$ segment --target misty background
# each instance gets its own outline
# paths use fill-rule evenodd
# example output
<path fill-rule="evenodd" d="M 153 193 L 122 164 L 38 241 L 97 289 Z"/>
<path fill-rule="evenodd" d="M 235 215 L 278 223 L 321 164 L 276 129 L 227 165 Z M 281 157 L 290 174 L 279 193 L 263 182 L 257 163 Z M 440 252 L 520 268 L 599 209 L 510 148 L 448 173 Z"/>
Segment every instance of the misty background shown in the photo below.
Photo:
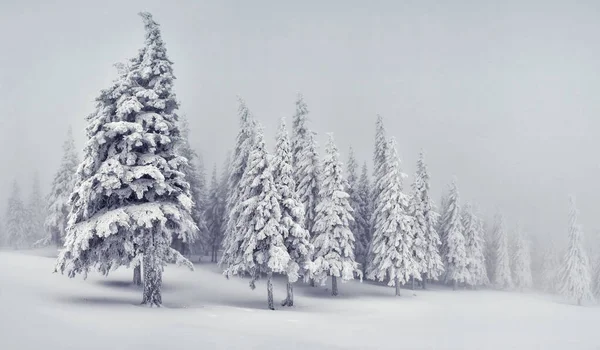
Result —
<path fill-rule="evenodd" d="M 17 179 L 28 196 L 34 171 L 38 170 L 46 193 L 59 164 L 68 126 L 72 125 L 78 150 L 84 148 L 86 117 L 94 110 L 94 98 L 117 76 L 113 64 L 134 56 L 143 44 L 144 33 L 137 12 L 150 10 L 161 26 L 170 59 L 175 63 L 175 90 L 191 126 L 190 143 L 203 155 L 208 175 L 215 161 L 220 169 L 227 151 L 233 147 L 238 125 L 236 94 L 242 96 L 255 116 L 265 125 L 270 148 L 281 116 L 291 121 L 297 92 L 303 92 L 310 111 L 311 127 L 318 132 L 321 147 L 327 132 L 333 131 L 344 160 L 353 145 L 359 162 L 368 161 L 371 172 L 376 113 L 383 115 L 388 135 L 396 137 L 406 178 L 404 186 L 408 192 L 420 148 L 425 149 L 436 204 L 453 175 L 457 177 L 462 201 L 475 202 L 486 218 L 503 212 L 510 231 L 518 221 L 529 234 L 559 237 L 566 242 L 569 193 L 576 196 L 585 235 L 596 235 L 600 226 L 596 220 L 600 187 L 600 142 L 596 137 L 600 128 L 600 62 L 600 4 L 596 1 L 507 1 L 500 3 L 481 1 L 314 1 L 156 1 L 5 1 L 0 2 L 0 158 L 4 162 L 0 174 L 0 208 L 3 215 L 13 179 Z"/>

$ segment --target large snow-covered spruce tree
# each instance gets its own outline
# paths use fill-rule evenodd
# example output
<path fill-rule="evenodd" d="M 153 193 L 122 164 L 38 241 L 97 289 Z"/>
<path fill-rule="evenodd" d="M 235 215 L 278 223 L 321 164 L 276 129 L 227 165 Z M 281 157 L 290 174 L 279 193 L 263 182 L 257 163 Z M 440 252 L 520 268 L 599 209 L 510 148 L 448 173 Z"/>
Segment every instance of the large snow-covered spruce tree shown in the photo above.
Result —
<path fill-rule="evenodd" d="M 12 187 L 11 193 L 8 199 L 5 228 L 6 242 L 9 247 L 16 249 L 21 249 L 28 248 L 33 243 L 29 224 L 28 225 L 27 211 L 22 199 L 20 188 L 17 182 L 14 180 Z"/>
<path fill-rule="evenodd" d="M 239 185 L 247 166 L 249 154 L 255 142 L 254 138 L 256 131 L 256 122 L 250 113 L 244 101 L 239 98 L 239 107 L 238 111 L 240 120 L 240 129 L 236 138 L 236 143 L 229 168 L 229 177 L 227 181 L 227 187 L 225 234 L 223 240 L 223 253 L 219 261 L 219 265 L 226 267 L 232 263 L 232 257 L 229 252 L 235 252 L 239 244 L 236 240 L 236 227 L 238 218 L 240 214 L 237 210 L 241 208 L 238 205 L 245 189 Z"/>
<path fill-rule="evenodd" d="M 354 212 L 354 218 L 356 223 L 355 242 L 355 253 L 356 261 L 361 264 L 362 270 L 365 274 L 368 261 L 368 253 L 371 240 L 371 218 L 373 209 L 371 203 L 371 187 L 369 179 L 367 164 L 366 161 L 363 165 L 361 175 L 359 179 L 357 191 L 357 207 Z"/>
<path fill-rule="evenodd" d="M 329 134 L 329 139 L 326 146 L 321 177 L 321 188 L 319 192 L 319 202 L 316 208 L 316 215 L 313 230 L 314 235 L 312 240 L 315 251 L 313 258 L 312 271 L 314 278 L 324 284 L 329 275 L 332 280 L 332 296 L 338 295 L 337 277 L 346 281 L 354 279 L 356 273 L 362 279 L 362 275 L 354 255 L 354 236 L 350 229 L 350 224 L 353 220 L 352 209 L 349 203 L 349 197 L 346 191 L 347 184 L 343 174 L 342 164 L 339 159 L 339 155 L 332 134 Z"/>
<path fill-rule="evenodd" d="M 440 254 L 441 241 L 436 230 L 436 223 L 437 219 L 433 210 L 430 195 L 430 180 L 428 171 L 424 159 L 424 153 L 421 151 L 417 165 L 417 169 L 415 175 L 415 180 L 412 186 L 412 195 L 410 201 L 409 213 L 413 218 L 411 237 L 415 240 L 413 246 L 414 256 L 420 272 L 423 283 L 423 288 L 426 288 L 426 280 L 437 280 L 440 275 L 444 272 L 444 266 Z"/>
<path fill-rule="evenodd" d="M 442 248 L 445 267 L 445 279 L 446 283 L 452 283 L 454 288 L 460 283 L 467 282 L 469 278 L 469 272 L 467 268 L 468 261 L 466 253 L 465 238 L 463 234 L 463 228 L 461 216 L 459 194 L 455 178 L 451 185 L 449 194 L 446 205 L 446 210 L 442 220 L 442 226 L 443 236 L 445 239 L 442 243 Z"/>
<path fill-rule="evenodd" d="M 197 229 L 191 214 L 193 203 L 183 169 L 187 159 L 176 154 L 176 145 L 180 138 L 176 111 L 178 103 L 172 90 L 174 79 L 171 61 L 167 58 L 165 45 L 161 37 L 159 26 L 149 13 L 141 13 L 146 29 L 145 46 L 127 69 L 110 89 L 104 90 L 98 98 L 96 111 L 88 117 L 87 137 L 83 160 L 77 171 L 75 188 L 71 198 L 72 210 L 69 216 L 65 248 L 60 252 L 55 270 L 73 277 L 78 273 L 86 276 L 91 268 L 95 267 L 104 275 L 119 266 L 130 266 L 143 255 L 144 277 L 143 304 L 156 307 L 162 304 L 161 289 L 163 266 L 170 261 L 193 268 L 190 262 L 170 246 L 174 236 L 186 242 L 192 241 Z"/>
<path fill-rule="evenodd" d="M 304 227 L 304 207 L 299 198 L 296 192 L 296 186 L 293 175 L 291 146 L 284 119 L 282 120 L 277 137 L 276 150 L 275 156 L 273 160 L 273 168 L 275 185 L 280 197 L 280 204 L 281 218 L 280 227 L 283 237 L 285 245 L 290 256 L 290 267 L 288 270 L 287 297 L 282 303 L 283 306 L 293 306 L 294 302 L 292 283 L 296 282 L 300 276 L 308 278 L 310 274 L 309 271 L 313 249 L 310 239 L 309 233 Z"/>
<path fill-rule="evenodd" d="M 489 282 L 486 271 L 484 254 L 485 244 L 483 236 L 483 230 L 481 222 L 474 212 L 473 206 L 467 203 L 462 210 L 462 218 L 463 234 L 465 238 L 465 247 L 466 251 L 468 275 L 467 284 L 471 286 L 478 286 L 485 285 Z"/>
<path fill-rule="evenodd" d="M 317 148 L 316 133 L 311 130 L 308 126 L 309 119 L 308 116 L 309 111 L 302 95 L 299 94 L 296 103 L 296 112 L 293 118 L 292 129 L 293 131 L 291 143 L 292 149 L 292 163 L 294 171 L 294 179 L 296 183 L 296 189 L 300 199 L 305 208 L 305 216 L 304 227 L 309 230 L 310 235 L 314 235 L 313 228 L 316 215 L 316 207 L 319 199 L 320 187 L 320 174 L 321 168 Z"/>
<path fill-rule="evenodd" d="M 559 274 L 559 290 L 562 295 L 576 301 L 579 306 L 588 301 L 593 300 L 593 296 L 591 292 L 591 276 L 588 258 L 583 246 L 583 234 L 577 220 L 578 212 L 576 206 L 574 197 L 570 197 L 569 239 L 569 244 Z"/>
<path fill-rule="evenodd" d="M 185 175 L 185 177 L 190 186 L 190 192 L 193 203 L 191 214 L 194 221 L 199 230 L 196 239 L 190 242 L 183 242 L 181 239 L 175 238 L 172 246 L 182 254 L 189 255 L 193 252 L 200 255 L 208 249 L 207 246 L 208 231 L 204 215 L 206 204 L 206 183 L 203 164 L 197 152 L 192 149 L 189 140 L 190 129 L 188 119 L 184 116 L 180 116 L 179 123 L 180 137 L 176 147 L 176 152 L 187 159 L 187 163 L 183 165 L 181 170 Z"/>
<path fill-rule="evenodd" d="M 394 139 L 391 139 L 385 149 L 386 174 L 377 179 L 376 187 L 382 189 L 378 197 L 377 206 L 374 211 L 374 228 L 370 254 L 371 260 L 368 269 L 367 278 L 382 281 L 389 278 L 388 285 L 395 286 L 396 296 L 400 296 L 400 287 L 412 278 L 421 279 L 420 267 L 415 259 L 413 248 L 413 239 L 411 229 L 414 219 L 408 214 L 409 198 L 402 191 L 402 175 L 400 167 L 400 161 L 398 156 Z"/>
<path fill-rule="evenodd" d="M 63 155 L 60 166 L 53 179 L 51 191 L 48 197 L 47 216 L 45 220 L 45 228 L 48 236 L 40 243 L 43 245 L 53 244 L 57 246 L 62 246 L 65 237 L 67 224 L 68 215 L 70 211 L 69 198 L 73 190 L 75 182 L 75 175 L 79 162 L 77 152 L 75 146 L 71 128 L 69 127 L 66 140 L 63 145 Z"/>
<path fill-rule="evenodd" d="M 493 232 L 494 246 L 494 264 L 495 270 L 493 274 L 493 279 L 492 283 L 496 288 L 503 289 L 508 289 L 513 287 L 513 283 L 510 266 L 510 257 L 508 249 L 508 236 L 504 224 L 504 218 L 500 215 L 496 215 Z"/>
<path fill-rule="evenodd" d="M 254 143 L 247 160 L 247 165 L 239 184 L 240 189 L 244 189 L 239 196 L 235 211 L 240 214 L 236 217 L 235 225 L 232 233 L 236 236 L 231 240 L 234 244 L 228 247 L 229 264 L 224 273 L 227 277 L 248 274 L 251 278 L 250 287 L 254 289 L 256 280 L 266 274 L 267 282 L 268 307 L 274 311 L 272 279 L 273 273 L 281 273 L 293 276 L 298 275 L 298 264 L 290 264 L 290 256 L 284 242 L 284 237 L 282 233 L 280 197 L 276 187 L 272 171 L 272 164 L 265 145 L 262 129 L 258 126 L 253 138 Z"/>
<path fill-rule="evenodd" d="M 520 291 L 530 289 L 533 285 L 533 281 L 531 267 L 531 259 L 530 244 L 523 230 L 518 225 L 516 231 L 514 256 L 513 259 L 513 280 L 515 287 L 520 289 Z"/>

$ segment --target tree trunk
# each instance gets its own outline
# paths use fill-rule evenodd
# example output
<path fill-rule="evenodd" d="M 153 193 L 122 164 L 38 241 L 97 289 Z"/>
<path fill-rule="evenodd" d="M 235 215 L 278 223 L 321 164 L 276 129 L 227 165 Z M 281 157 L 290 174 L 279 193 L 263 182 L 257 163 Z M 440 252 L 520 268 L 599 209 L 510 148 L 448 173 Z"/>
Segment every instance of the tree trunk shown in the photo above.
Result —
<path fill-rule="evenodd" d="M 312 287 L 316 287 L 316 284 L 314 279 L 312 278 L 310 278 L 309 283 L 310 286 Z"/>
<path fill-rule="evenodd" d="M 415 280 L 414 275 L 412 278 L 411 276 L 412 284 L 412 289 L 414 292 L 415 288 Z"/>
<path fill-rule="evenodd" d="M 332 296 L 337 296 L 338 294 L 337 278 L 336 276 L 332 276 Z"/>
<path fill-rule="evenodd" d="M 399 277 L 396 277 L 394 281 L 395 283 L 395 296 L 400 296 L 401 294 L 401 290 Z"/>
<path fill-rule="evenodd" d="M 275 310 L 274 306 L 273 295 L 272 275 L 272 271 L 267 274 L 267 284 L 268 302 L 268 306 L 270 310 Z"/>
<path fill-rule="evenodd" d="M 427 279 L 425 275 L 423 275 L 422 280 L 422 288 L 423 290 L 427 289 L 426 286 Z"/>
<path fill-rule="evenodd" d="M 287 286 L 287 295 L 286 299 L 282 302 L 282 306 L 285 306 L 292 307 L 294 303 L 293 288 L 292 282 L 291 284 L 288 279 Z"/>
<path fill-rule="evenodd" d="M 155 306 L 160 307 L 162 303 L 161 291 L 162 279 L 162 267 L 159 260 L 156 256 L 155 247 L 150 246 L 147 253 L 145 254 L 143 259 L 144 269 L 144 287 L 142 304 L 150 307 Z"/>
<path fill-rule="evenodd" d="M 133 277 L 133 281 L 134 285 L 139 286 L 143 285 L 142 284 L 141 267 L 141 265 L 138 265 L 134 267 Z"/>

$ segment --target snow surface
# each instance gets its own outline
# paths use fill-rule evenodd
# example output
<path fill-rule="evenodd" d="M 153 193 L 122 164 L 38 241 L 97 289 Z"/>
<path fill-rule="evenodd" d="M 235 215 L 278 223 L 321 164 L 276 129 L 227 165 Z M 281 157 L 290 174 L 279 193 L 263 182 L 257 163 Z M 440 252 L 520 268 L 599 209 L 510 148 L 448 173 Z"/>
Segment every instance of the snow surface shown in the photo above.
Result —
<path fill-rule="evenodd" d="M 132 271 L 122 268 L 105 277 L 92 272 L 86 281 L 79 277 L 72 279 L 52 272 L 57 253 L 48 249 L 25 252 L 0 252 L 0 349 L 145 349 L 442 349 L 600 349 L 600 306 L 578 307 L 544 295 L 489 291 L 451 290 L 434 286 L 427 291 L 402 290 L 403 297 L 394 297 L 394 289 L 380 284 L 354 281 L 340 285 L 340 296 L 332 297 L 325 287 L 311 287 L 298 283 L 295 288 L 295 307 L 267 310 L 265 280 L 259 280 L 256 291 L 249 290 L 247 279 L 225 279 L 215 264 L 197 263 L 195 272 L 169 265 L 163 279 L 163 309 L 140 307 L 141 290 L 131 285 Z M 285 298 L 285 277 L 275 279 L 275 297 L 278 301 Z"/>

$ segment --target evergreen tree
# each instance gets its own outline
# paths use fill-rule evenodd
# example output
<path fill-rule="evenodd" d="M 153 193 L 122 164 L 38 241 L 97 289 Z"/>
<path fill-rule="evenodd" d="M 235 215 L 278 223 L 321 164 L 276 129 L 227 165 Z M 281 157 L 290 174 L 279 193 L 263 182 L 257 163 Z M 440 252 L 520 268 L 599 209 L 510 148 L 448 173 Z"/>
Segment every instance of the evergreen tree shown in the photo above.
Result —
<path fill-rule="evenodd" d="M 313 243 L 315 251 L 312 271 L 316 280 L 324 283 L 330 275 L 332 279 L 332 296 L 338 295 L 337 277 L 344 281 L 353 280 L 356 272 L 362 279 L 362 275 L 354 256 L 354 236 L 350 229 L 350 223 L 354 220 L 352 216 L 352 209 L 349 203 L 349 197 L 346 191 L 347 185 L 343 175 L 342 165 L 339 159 L 338 150 L 334 142 L 333 135 L 329 133 L 329 140 L 326 147 L 321 180 L 321 188 L 319 194 L 319 202 L 316 208 L 316 215 L 314 229 Z"/>
<path fill-rule="evenodd" d="M 582 244 L 583 240 L 583 234 L 577 220 L 578 212 L 575 203 L 574 197 L 570 197 L 569 244 L 559 275 L 559 290 L 562 295 L 576 301 L 579 306 L 584 302 L 593 299 L 591 291 L 591 277 L 588 260 Z"/>
<path fill-rule="evenodd" d="M 12 187 L 11 195 L 8 199 L 5 228 L 7 245 L 15 249 L 23 249 L 29 247 L 32 241 L 31 236 L 30 227 L 27 221 L 27 211 L 23 203 L 21 196 L 20 188 L 17 182 L 14 180 Z"/>
<path fill-rule="evenodd" d="M 219 261 L 219 265 L 224 266 L 230 265 L 233 261 L 233 257 L 229 255 L 229 252 L 236 252 L 240 243 L 235 239 L 237 238 L 236 229 L 238 218 L 241 213 L 237 211 L 240 199 L 245 189 L 239 185 L 246 168 L 250 151 L 253 147 L 256 130 L 256 123 L 243 100 L 239 99 L 239 105 L 240 129 L 237 136 L 235 148 L 229 169 L 229 176 L 227 186 L 225 233 L 223 241 L 223 253 Z"/>
<path fill-rule="evenodd" d="M 298 274 L 298 264 L 290 264 L 290 256 L 287 251 L 282 233 L 280 203 L 281 199 L 276 187 L 272 172 L 272 165 L 264 141 L 262 129 L 258 127 L 253 138 L 254 143 L 247 160 L 247 165 L 239 184 L 239 188 L 243 189 L 235 210 L 238 214 L 234 231 L 236 244 L 229 247 L 228 255 L 231 262 L 225 271 L 227 277 L 234 275 L 249 274 L 251 278 L 250 287 L 254 289 L 256 280 L 263 274 L 267 274 L 268 307 L 274 311 L 272 283 L 272 273 L 283 273 L 293 277 Z"/>
<path fill-rule="evenodd" d="M 495 244 L 495 235 L 493 224 L 490 226 L 489 221 L 485 221 L 482 225 L 482 229 L 484 238 L 484 249 L 485 265 L 489 282 L 494 281 L 494 274 L 496 269 L 495 258 L 496 253 Z"/>
<path fill-rule="evenodd" d="M 495 269 L 493 279 L 493 283 L 496 288 L 504 289 L 513 288 L 513 283 L 511 275 L 508 247 L 508 237 L 504 225 L 504 221 L 502 215 L 497 215 L 496 218 L 493 234 L 495 245 L 494 243 L 495 252 L 494 257 Z"/>
<path fill-rule="evenodd" d="M 462 224 L 464 229 L 465 245 L 467 261 L 468 278 L 467 283 L 472 286 L 479 286 L 488 284 L 488 280 L 485 266 L 483 230 L 481 222 L 475 215 L 471 204 L 466 204 L 462 213 Z"/>
<path fill-rule="evenodd" d="M 542 267 L 541 279 L 542 283 L 541 286 L 543 291 L 551 293 L 555 293 L 558 291 L 557 286 L 558 279 L 559 259 L 560 261 L 555 241 L 552 239 L 547 247 L 544 252 Z"/>
<path fill-rule="evenodd" d="M 93 266 L 105 275 L 119 266 L 134 264 L 143 254 L 144 276 L 143 305 L 160 306 L 162 302 L 161 290 L 163 266 L 170 261 L 193 268 L 190 262 L 170 246 L 174 236 L 191 243 L 198 229 L 191 216 L 193 201 L 190 194 L 189 185 L 182 171 L 187 159 L 176 154 L 176 145 L 180 138 L 177 111 L 178 103 L 172 90 L 174 79 L 171 61 L 167 58 L 165 45 L 161 37 L 159 26 L 149 13 L 141 13 L 146 29 L 145 46 L 127 69 L 110 89 L 103 90 L 97 101 L 97 111 L 88 117 L 87 135 L 89 139 L 85 148 L 83 161 L 77 172 L 75 189 L 70 199 L 73 207 L 69 216 L 65 248 L 59 255 L 55 270 L 71 277 L 82 273 L 85 277 Z"/>
<path fill-rule="evenodd" d="M 465 238 L 463 234 L 463 227 L 461 219 L 458 188 L 457 189 L 456 180 L 453 180 L 450 188 L 450 192 L 446 203 L 447 209 L 442 220 L 442 231 L 446 241 L 442 241 L 442 251 L 446 253 L 444 254 L 445 270 L 445 279 L 446 283 L 451 282 L 455 288 L 460 283 L 468 281 L 469 277 L 467 266 L 467 259 L 465 243 Z"/>
<path fill-rule="evenodd" d="M 39 244 L 44 245 L 53 244 L 57 246 L 62 246 L 66 232 L 67 223 L 67 219 L 70 209 L 68 202 L 74 186 L 76 173 L 79 161 L 75 146 L 71 128 L 69 127 L 66 140 L 63 145 L 63 155 L 60 166 L 55 175 L 48 201 L 47 212 L 48 214 L 45 220 L 45 226 L 48 236 Z"/>
<path fill-rule="evenodd" d="M 30 244 L 36 243 L 45 236 L 44 227 L 44 223 L 46 215 L 46 202 L 42 193 L 39 178 L 39 174 L 35 171 L 33 178 L 32 188 L 26 208 L 28 229 L 30 237 Z"/>
<path fill-rule="evenodd" d="M 530 245 L 523 232 L 519 227 L 517 227 L 516 234 L 516 241 L 513 262 L 514 260 L 514 265 L 513 278 L 515 286 L 521 290 L 530 289 L 533 284 L 532 278 Z"/>
<path fill-rule="evenodd" d="M 293 118 L 292 157 L 292 162 L 294 170 L 294 178 L 298 195 L 305 208 L 305 216 L 304 227 L 309 230 L 311 235 L 315 234 L 313 228 L 316 215 L 316 208 L 319 197 L 320 187 L 320 169 L 319 158 L 317 150 L 316 134 L 308 128 L 308 110 L 302 95 L 298 95 L 296 103 L 296 112 Z"/>
<path fill-rule="evenodd" d="M 411 197 L 409 214 L 414 218 L 411 235 L 414 240 L 413 248 L 415 259 L 422 277 L 423 285 L 425 289 L 426 280 L 437 280 L 444 270 L 444 266 L 439 252 L 441 243 L 439 236 L 436 230 L 437 220 L 435 212 L 433 211 L 430 193 L 429 174 L 424 159 L 424 153 L 421 151 L 417 165 L 417 169 L 415 175 L 415 180 L 412 187 L 413 192 Z"/>
<path fill-rule="evenodd" d="M 363 165 L 361 175 L 358 184 L 356 196 L 357 201 L 356 208 L 354 211 L 354 216 L 356 224 L 355 241 L 355 253 L 356 261 L 361 264 L 363 273 L 366 272 L 368 252 L 371 239 L 371 218 L 372 214 L 371 195 L 371 187 L 369 181 L 369 177 L 366 162 Z"/>
<path fill-rule="evenodd" d="M 282 302 L 282 306 L 293 306 L 294 301 L 292 283 L 296 282 L 300 276 L 309 277 L 310 261 L 313 251 L 309 233 L 303 226 L 304 222 L 304 207 L 299 198 L 296 192 L 296 186 L 293 175 L 291 146 L 284 120 L 282 120 L 277 138 L 276 153 L 273 162 L 273 168 L 275 185 L 280 197 L 280 205 L 281 217 L 280 226 L 284 241 L 287 251 L 290 256 L 290 266 L 288 269 L 287 298 Z M 292 273 L 297 270 L 296 274 Z"/>
<path fill-rule="evenodd" d="M 211 252 L 211 262 L 217 262 L 217 253 L 220 246 L 224 231 L 224 211 L 225 207 L 223 202 L 226 199 L 221 196 L 221 188 L 217 176 L 216 164 L 213 169 L 209 194 L 205 214 L 205 220 L 207 224 L 208 232 L 207 248 L 209 248 Z"/>
<path fill-rule="evenodd" d="M 597 298 L 595 299 L 600 300 L 600 256 L 596 256 L 595 262 L 593 270 L 594 272 L 592 277 L 593 277 L 592 286 L 593 284 L 593 295 Z"/>
<path fill-rule="evenodd" d="M 190 133 L 189 122 L 185 116 L 179 117 L 179 127 L 181 136 L 176 148 L 177 153 L 181 156 L 187 159 L 187 163 L 182 166 L 182 171 L 190 186 L 190 193 L 193 201 L 193 205 L 191 213 L 194 221 L 199 230 L 197 237 L 194 241 L 184 242 L 180 239 L 174 238 L 172 246 L 184 255 L 189 255 L 193 252 L 200 255 L 207 250 L 208 230 L 204 216 L 204 212 L 206 208 L 206 183 L 203 164 L 201 159 L 197 153 L 193 150 L 189 142 L 189 131 Z"/>
<path fill-rule="evenodd" d="M 400 286 L 405 283 L 412 277 L 420 278 L 420 267 L 413 254 L 413 238 L 411 234 L 411 227 L 414 221 L 407 213 L 409 201 L 406 195 L 402 193 L 402 174 L 400 168 L 400 162 L 396 148 L 395 140 L 393 138 L 385 148 L 386 167 L 387 171 L 382 177 L 378 178 L 376 186 L 382 190 L 378 197 L 378 205 L 375 209 L 374 216 L 375 218 L 373 236 L 370 255 L 372 259 L 367 276 L 370 279 L 382 281 L 389 277 L 388 286 L 396 286 L 396 296 L 400 296 Z"/>

